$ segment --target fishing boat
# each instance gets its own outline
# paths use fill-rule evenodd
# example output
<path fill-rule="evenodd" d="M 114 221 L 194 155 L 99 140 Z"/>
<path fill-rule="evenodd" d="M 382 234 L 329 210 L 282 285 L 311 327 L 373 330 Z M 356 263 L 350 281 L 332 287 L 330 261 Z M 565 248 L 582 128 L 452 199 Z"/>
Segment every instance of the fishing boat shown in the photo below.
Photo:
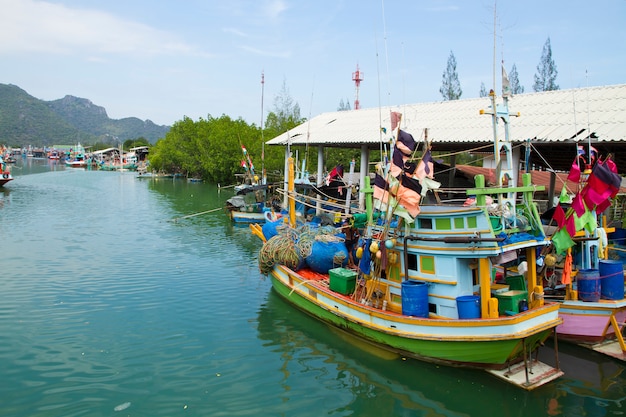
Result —
<path fill-rule="evenodd" d="M 533 194 L 539 187 L 533 185 L 530 174 L 524 174 L 521 187 L 506 179 L 513 177 L 508 127 L 509 116 L 507 95 L 499 105 L 492 90 L 490 109 L 480 112 L 492 116 L 495 154 L 499 167 L 496 187 L 486 187 L 484 176 L 475 177 L 475 188 L 466 190 L 468 200 L 458 203 L 435 200 L 425 204 L 426 197 L 438 187 L 432 176 L 432 157 L 427 143 L 419 164 L 414 163 L 417 146 L 411 135 L 392 125 L 394 147 L 390 163 L 378 166 L 373 188 L 365 177 L 365 213 L 350 211 L 333 227 L 296 223 L 293 160 L 289 158 L 288 215 L 284 224 L 278 221 L 271 234 L 268 226 L 251 225 L 251 231 L 265 241 L 259 253 L 260 271 L 269 276 L 275 291 L 296 307 L 324 322 L 353 334 L 368 342 L 409 357 L 440 364 L 484 369 L 501 379 L 530 391 L 561 376 L 557 357 L 553 368 L 537 359 L 538 348 L 552 335 L 556 341 L 555 328 L 561 323 L 556 302 L 545 302 L 535 266 L 537 253 L 550 244 L 543 230 Z M 523 257 L 530 266 L 524 279 L 528 291 L 515 290 L 494 283 L 495 271 Z M 346 246 L 345 226 L 357 228 L 361 237 L 354 249 Z M 504 140 L 497 133 L 498 120 L 504 120 Z M 505 166 L 498 160 L 502 148 L 507 157 Z"/>
<path fill-rule="evenodd" d="M 264 223 L 266 220 L 273 221 L 279 217 L 280 208 L 276 211 L 272 203 L 274 184 L 268 184 L 264 175 L 261 179 L 255 172 L 255 168 L 249 153 L 244 145 L 240 144 L 242 152 L 241 166 L 244 170 L 244 174 L 235 174 L 238 179 L 238 184 L 234 186 L 235 195 L 226 201 L 226 210 L 232 222 L 236 224 L 251 224 Z"/>
<path fill-rule="evenodd" d="M 264 223 L 267 221 L 275 221 L 282 217 L 280 203 L 274 198 L 274 194 L 275 184 L 244 184 L 235 185 L 235 195 L 226 200 L 226 209 L 233 223 L 246 225 Z"/>
<path fill-rule="evenodd" d="M 4 185 L 13 180 L 11 173 L 7 168 L 7 164 L 3 158 L 4 157 L 0 156 L 0 187 L 4 186 Z"/>
<path fill-rule="evenodd" d="M 617 173 L 617 168 L 610 156 L 600 159 L 590 144 L 587 154 L 581 148 L 573 163 L 569 178 L 576 186 L 574 197 L 562 195 L 561 200 L 554 210 L 551 223 L 555 224 L 551 239 L 553 244 L 544 255 L 541 263 L 545 263 L 543 275 L 546 283 L 546 297 L 561 302 L 559 315 L 564 322 L 556 328 L 560 339 L 580 345 L 626 362 L 626 344 L 624 340 L 623 330 L 626 323 L 626 301 L 624 287 L 624 268 L 622 259 L 611 259 L 609 255 L 608 235 L 616 229 L 607 226 L 605 212 L 620 191 L 621 178 Z M 583 154 L 588 156 L 588 160 L 582 158 Z"/>
<path fill-rule="evenodd" d="M 75 148 L 71 149 L 65 162 L 66 166 L 72 168 L 83 168 L 87 167 L 87 161 L 85 155 L 85 149 L 78 143 Z"/>

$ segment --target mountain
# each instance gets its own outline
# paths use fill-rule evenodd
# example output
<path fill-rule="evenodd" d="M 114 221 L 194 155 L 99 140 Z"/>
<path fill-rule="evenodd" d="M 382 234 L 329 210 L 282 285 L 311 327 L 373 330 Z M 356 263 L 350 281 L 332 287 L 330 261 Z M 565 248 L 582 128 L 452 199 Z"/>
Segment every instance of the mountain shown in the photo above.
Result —
<path fill-rule="evenodd" d="M 17 86 L 9 84 L 0 84 L 0 143 L 11 147 L 36 146 L 50 146 L 56 144 L 72 144 L 78 142 L 85 144 L 100 142 L 116 144 L 119 140 L 123 141 L 143 137 L 152 143 L 165 136 L 171 127 L 155 124 L 149 120 L 143 121 L 134 117 L 119 119 L 109 119 L 105 108 L 94 104 L 89 100 L 68 95 L 61 99 L 50 101 L 45 101 L 35 98 Z"/>

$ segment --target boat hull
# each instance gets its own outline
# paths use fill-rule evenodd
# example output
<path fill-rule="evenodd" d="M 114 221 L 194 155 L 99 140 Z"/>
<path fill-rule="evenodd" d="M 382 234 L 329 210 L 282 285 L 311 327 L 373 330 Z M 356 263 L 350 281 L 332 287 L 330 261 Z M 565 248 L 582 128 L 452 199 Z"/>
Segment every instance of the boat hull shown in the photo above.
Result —
<path fill-rule="evenodd" d="M 487 369 L 499 369 L 523 359 L 524 353 L 533 351 L 551 335 L 555 326 L 560 323 L 557 304 L 551 304 L 535 311 L 499 319 L 473 319 L 461 320 L 416 318 L 374 308 L 354 302 L 350 297 L 340 295 L 305 279 L 295 272 L 283 266 L 275 266 L 271 273 L 273 288 L 285 299 L 307 313 L 323 321 L 352 333 L 368 341 L 410 357 L 430 362 Z"/>
<path fill-rule="evenodd" d="M 588 302 L 576 300 L 566 300 L 560 305 L 559 315 L 564 322 L 556 328 L 559 339 L 579 345 L 622 360 L 626 361 L 626 344 L 623 344 L 624 338 L 621 334 L 622 330 L 620 326 L 623 326 L 626 321 L 626 299 L 620 300 L 601 300 L 597 302 Z M 620 333 L 616 333 L 616 325 Z"/>

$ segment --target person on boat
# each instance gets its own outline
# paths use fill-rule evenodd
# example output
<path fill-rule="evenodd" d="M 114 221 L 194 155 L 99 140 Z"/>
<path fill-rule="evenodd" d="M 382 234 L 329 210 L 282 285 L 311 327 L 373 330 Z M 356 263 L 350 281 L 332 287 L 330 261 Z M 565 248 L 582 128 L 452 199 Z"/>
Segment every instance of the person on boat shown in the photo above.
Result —
<path fill-rule="evenodd" d="M 349 261 L 348 266 L 354 266 L 356 265 L 353 258 L 353 254 L 356 243 L 357 244 L 359 237 L 359 233 L 357 228 L 350 222 L 347 217 L 344 221 L 342 228 L 343 228 L 345 235 L 345 244 L 348 251 L 349 257 Z"/>

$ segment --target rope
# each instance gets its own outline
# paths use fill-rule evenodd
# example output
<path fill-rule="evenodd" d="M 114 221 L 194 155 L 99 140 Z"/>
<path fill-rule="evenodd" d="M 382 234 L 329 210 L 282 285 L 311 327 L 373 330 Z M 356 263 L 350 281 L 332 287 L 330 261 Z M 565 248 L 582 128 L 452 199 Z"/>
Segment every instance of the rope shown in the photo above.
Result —
<path fill-rule="evenodd" d="M 223 210 L 223 208 L 219 207 L 221 208 L 217 208 L 210 210 L 198 213 L 188 215 L 176 218 L 169 220 L 175 222 L 182 219 L 193 217 L 197 216 L 214 212 Z"/>

